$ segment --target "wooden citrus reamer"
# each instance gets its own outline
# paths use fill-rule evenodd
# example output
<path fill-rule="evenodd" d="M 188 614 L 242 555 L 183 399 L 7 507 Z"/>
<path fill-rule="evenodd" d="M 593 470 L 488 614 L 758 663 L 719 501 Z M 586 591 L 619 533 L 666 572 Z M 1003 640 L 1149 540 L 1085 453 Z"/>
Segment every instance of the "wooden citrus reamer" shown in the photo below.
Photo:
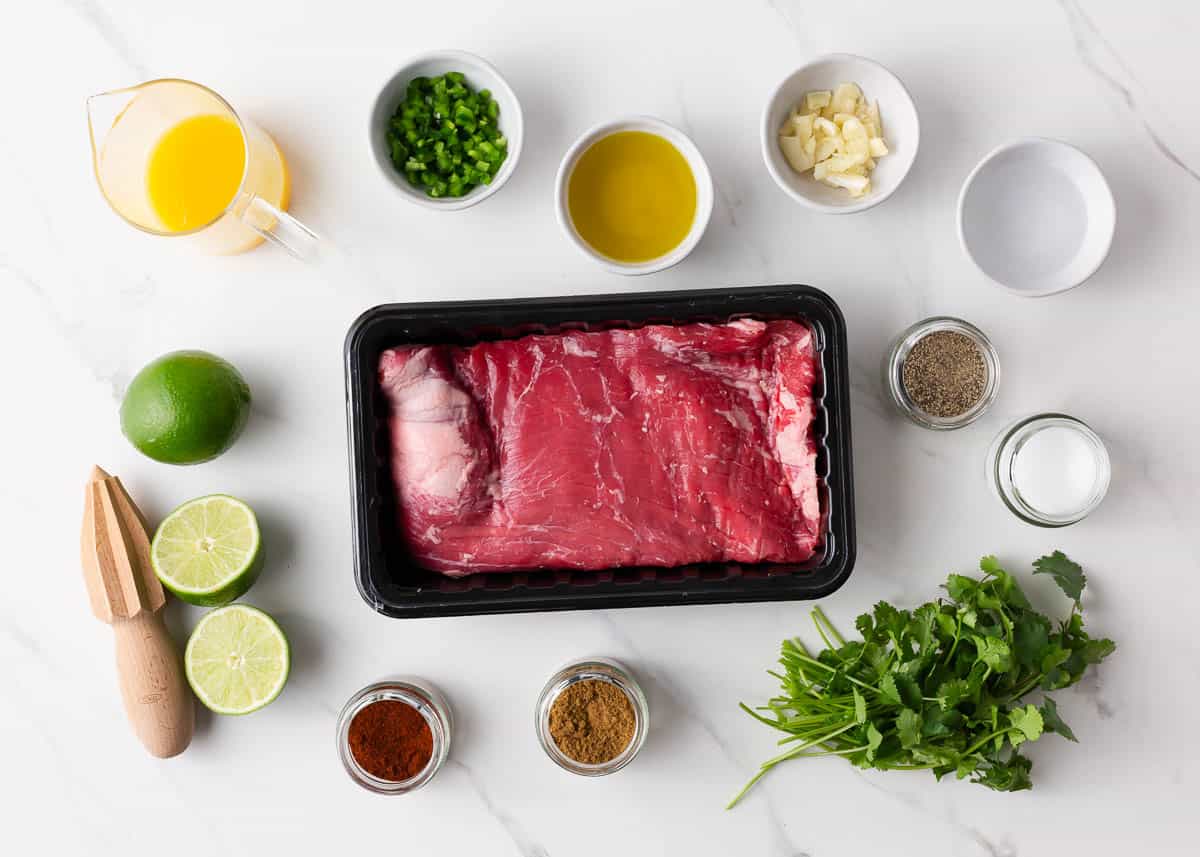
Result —
<path fill-rule="evenodd" d="M 135 733 L 151 754 L 164 759 L 181 753 L 189 745 L 195 724 L 192 696 L 184 680 L 180 657 L 159 613 L 165 602 L 165 593 L 150 563 L 150 543 L 145 522 L 119 480 L 95 466 L 87 483 L 81 540 L 82 565 L 94 616 L 113 626 L 119 680 L 126 713 Z"/>

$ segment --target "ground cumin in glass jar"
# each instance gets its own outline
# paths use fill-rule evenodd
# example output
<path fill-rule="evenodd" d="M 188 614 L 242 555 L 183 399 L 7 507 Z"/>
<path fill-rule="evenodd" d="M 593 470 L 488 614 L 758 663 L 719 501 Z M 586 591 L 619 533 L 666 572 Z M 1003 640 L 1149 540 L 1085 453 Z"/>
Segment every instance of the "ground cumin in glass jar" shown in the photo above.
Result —
<path fill-rule="evenodd" d="M 585 776 L 601 776 L 615 772 L 631 762 L 641 748 L 649 729 L 649 707 L 644 693 L 630 672 L 618 662 L 605 658 L 590 658 L 569 664 L 552 676 L 539 696 L 535 710 L 535 727 L 539 742 L 551 760 L 566 770 Z"/>
<path fill-rule="evenodd" d="M 339 717 L 337 731 L 338 752 L 344 767 L 353 780 L 365 789 L 383 794 L 403 794 L 421 787 L 431 780 L 447 757 L 451 740 L 452 716 L 446 700 L 435 688 L 416 680 L 395 679 L 368 685 L 350 698 Z"/>

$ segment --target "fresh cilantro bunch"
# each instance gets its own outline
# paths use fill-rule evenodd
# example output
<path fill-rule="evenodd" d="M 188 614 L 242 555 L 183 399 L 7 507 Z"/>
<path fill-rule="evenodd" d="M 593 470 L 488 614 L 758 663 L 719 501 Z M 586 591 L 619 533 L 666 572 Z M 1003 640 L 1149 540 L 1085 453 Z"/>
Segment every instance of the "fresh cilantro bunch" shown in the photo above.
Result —
<path fill-rule="evenodd" d="M 811 614 L 825 648 L 814 657 L 798 639 L 783 641 L 781 671 L 769 673 L 781 681 L 781 693 L 757 709 L 741 707 L 759 721 L 788 734 L 778 742 L 787 749 L 766 763 L 728 806 L 732 807 L 770 769 L 787 759 L 817 756 L 842 756 L 858 767 L 885 770 L 930 770 L 939 778 L 951 773 L 1001 792 L 1031 788 L 1031 762 L 1018 748 L 1048 731 L 1076 741 L 1047 692 L 1070 686 L 1116 649 L 1111 639 L 1092 639 L 1084 629 L 1080 600 L 1086 579 L 1080 566 L 1058 551 L 1034 562 L 1034 573 L 1050 574 L 1074 604 L 1068 617 L 1057 624 L 1033 609 L 1015 579 L 991 556 L 981 559 L 982 578 L 951 574 L 945 586 L 948 595 L 909 611 L 881 602 L 855 622 L 863 640 L 845 641 L 818 606 Z M 1040 707 L 1023 700 L 1038 689 L 1043 693 Z"/>

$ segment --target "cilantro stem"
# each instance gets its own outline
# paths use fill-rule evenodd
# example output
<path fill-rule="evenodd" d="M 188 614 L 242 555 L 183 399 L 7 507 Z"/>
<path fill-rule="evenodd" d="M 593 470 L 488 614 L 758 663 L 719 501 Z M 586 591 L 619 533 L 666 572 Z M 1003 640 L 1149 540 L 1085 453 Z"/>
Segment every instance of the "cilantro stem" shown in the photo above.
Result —
<path fill-rule="evenodd" d="M 985 736 L 977 741 L 960 755 L 966 756 L 971 754 L 990 741 L 1001 735 L 1005 735 L 1012 730 L 1012 727 L 1005 727 Z"/>
<path fill-rule="evenodd" d="M 768 760 L 762 764 L 764 768 L 769 768 L 781 762 L 799 755 L 806 749 L 812 746 L 820 744 L 857 726 L 857 722 L 851 721 L 843 726 L 819 738 L 812 739 Z"/>
<path fill-rule="evenodd" d="M 812 665 L 817 666 L 832 673 L 839 673 L 839 670 L 809 656 L 805 655 L 795 654 L 794 657 Z M 878 694 L 879 690 L 871 685 L 867 684 L 852 676 L 841 672 L 842 677 L 864 689 L 872 692 Z"/>
<path fill-rule="evenodd" d="M 726 806 L 726 810 L 732 809 L 759 780 L 767 774 L 770 769 L 764 766 L 757 772 L 729 802 Z"/>
<path fill-rule="evenodd" d="M 812 612 L 813 617 L 819 631 L 822 622 L 840 646 L 846 646 L 846 641 L 831 622 L 823 611 L 820 606 L 815 606 Z M 824 640 L 824 634 L 822 636 Z"/>
<path fill-rule="evenodd" d="M 1035 688 L 1041 681 L 1044 677 L 1044 673 L 1040 672 L 1029 681 L 1021 688 L 1013 693 L 1008 700 L 1010 702 L 1018 700 Z"/>

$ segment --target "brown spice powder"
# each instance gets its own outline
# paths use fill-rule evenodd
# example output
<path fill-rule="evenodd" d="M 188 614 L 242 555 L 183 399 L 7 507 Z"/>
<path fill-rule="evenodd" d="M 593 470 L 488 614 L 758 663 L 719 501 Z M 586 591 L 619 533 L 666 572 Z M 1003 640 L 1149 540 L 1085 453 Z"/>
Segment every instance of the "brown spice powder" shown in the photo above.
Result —
<path fill-rule="evenodd" d="M 982 398 L 986 388 L 988 369 L 980 350 L 969 337 L 955 331 L 937 331 L 923 337 L 912 347 L 904 361 L 901 374 L 904 390 L 916 406 L 929 415 L 940 418 L 952 418 L 967 412 Z"/>
<path fill-rule="evenodd" d="M 559 750 L 572 759 L 583 764 L 602 764 L 619 756 L 629 745 L 636 731 L 635 713 L 629 700 L 622 690 L 610 682 L 594 679 L 587 679 L 570 685 L 556 697 L 550 709 L 549 726 L 551 736 Z"/>

